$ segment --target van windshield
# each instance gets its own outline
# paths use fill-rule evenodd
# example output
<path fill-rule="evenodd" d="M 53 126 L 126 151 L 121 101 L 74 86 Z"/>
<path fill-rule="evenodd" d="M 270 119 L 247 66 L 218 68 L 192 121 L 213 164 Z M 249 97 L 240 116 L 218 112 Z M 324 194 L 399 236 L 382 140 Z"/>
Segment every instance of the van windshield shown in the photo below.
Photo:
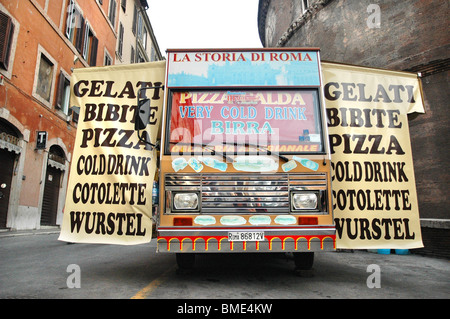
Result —
<path fill-rule="evenodd" d="M 292 89 L 274 90 L 238 90 L 206 90 L 172 91 L 169 95 L 169 113 L 167 117 L 168 127 L 166 138 L 166 154 L 177 153 L 202 153 L 206 151 L 212 151 L 242 154 L 257 152 L 256 148 L 247 146 L 256 145 L 278 154 L 324 153 L 324 148 L 318 96 L 318 91 L 313 89 L 307 90 Z"/>

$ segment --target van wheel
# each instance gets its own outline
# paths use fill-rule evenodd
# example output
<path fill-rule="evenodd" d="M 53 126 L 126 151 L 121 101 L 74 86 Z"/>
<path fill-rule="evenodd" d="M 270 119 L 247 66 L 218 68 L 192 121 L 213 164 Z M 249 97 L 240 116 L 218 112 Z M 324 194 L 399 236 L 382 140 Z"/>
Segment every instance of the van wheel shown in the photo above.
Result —
<path fill-rule="evenodd" d="M 299 270 L 311 270 L 314 262 L 314 252 L 294 252 L 293 255 L 296 269 Z"/>
<path fill-rule="evenodd" d="M 177 264 L 180 269 L 186 270 L 191 269 L 194 267 L 195 259 L 195 254 L 191 253 L 176 253 L 176 258 Z"/>

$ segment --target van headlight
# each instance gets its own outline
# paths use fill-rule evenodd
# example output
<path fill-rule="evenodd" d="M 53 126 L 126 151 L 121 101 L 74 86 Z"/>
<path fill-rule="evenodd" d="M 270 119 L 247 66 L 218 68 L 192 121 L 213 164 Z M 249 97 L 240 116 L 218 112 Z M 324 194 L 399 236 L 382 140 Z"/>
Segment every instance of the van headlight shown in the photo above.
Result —
<path fill-rule="evenodd" d="M 185 210 L 194 211 L 198 210 L 199 205 L 198 204 L 199 200 L 198 197 L 198 193 L 186 192 L 181 192 L 179 193 L 175 193 L 173 196 L 173 206 L 174 210 L 181 211 Z"/>
<path fill-rule="evenodd" d="M 317 210 L 318 209 L 319 197 L 319 193 L 317 192 L 313 192 L 303 191 L 301 192 L 295 192 L 291 193 L 291 200 L 292 210 L 297 211 L 313 210 Z"/>

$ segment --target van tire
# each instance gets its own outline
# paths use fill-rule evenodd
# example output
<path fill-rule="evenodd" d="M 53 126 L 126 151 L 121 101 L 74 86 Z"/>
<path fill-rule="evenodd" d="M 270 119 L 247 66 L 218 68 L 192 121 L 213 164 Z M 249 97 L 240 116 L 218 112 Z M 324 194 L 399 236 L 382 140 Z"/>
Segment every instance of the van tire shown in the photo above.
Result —
<path fill-rule="evenodd" d="M 179 268 L 184 270 L 188 270 L 193 268 L 195 263 L 195 254 L 193 253 L 176 253 L 176 258 L 177 264 Z"/>
<path fill-rule="evenodd" d="M 295 265 L 296 270 L 311 270 L 313 266 L 314 260 L 314 252 L 294 252 L 293 254 Z"/>

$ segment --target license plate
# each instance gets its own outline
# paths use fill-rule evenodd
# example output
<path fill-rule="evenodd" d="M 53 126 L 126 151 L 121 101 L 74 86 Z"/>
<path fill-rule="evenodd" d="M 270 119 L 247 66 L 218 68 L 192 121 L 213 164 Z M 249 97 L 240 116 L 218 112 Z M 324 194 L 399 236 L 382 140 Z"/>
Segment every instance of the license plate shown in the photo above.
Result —
<path fill-rule="evenodd" d="M 236 232 L 228 232 L 228 241 L 264 241 L 264 232 L 262 231 L 240 231 Z"/>

